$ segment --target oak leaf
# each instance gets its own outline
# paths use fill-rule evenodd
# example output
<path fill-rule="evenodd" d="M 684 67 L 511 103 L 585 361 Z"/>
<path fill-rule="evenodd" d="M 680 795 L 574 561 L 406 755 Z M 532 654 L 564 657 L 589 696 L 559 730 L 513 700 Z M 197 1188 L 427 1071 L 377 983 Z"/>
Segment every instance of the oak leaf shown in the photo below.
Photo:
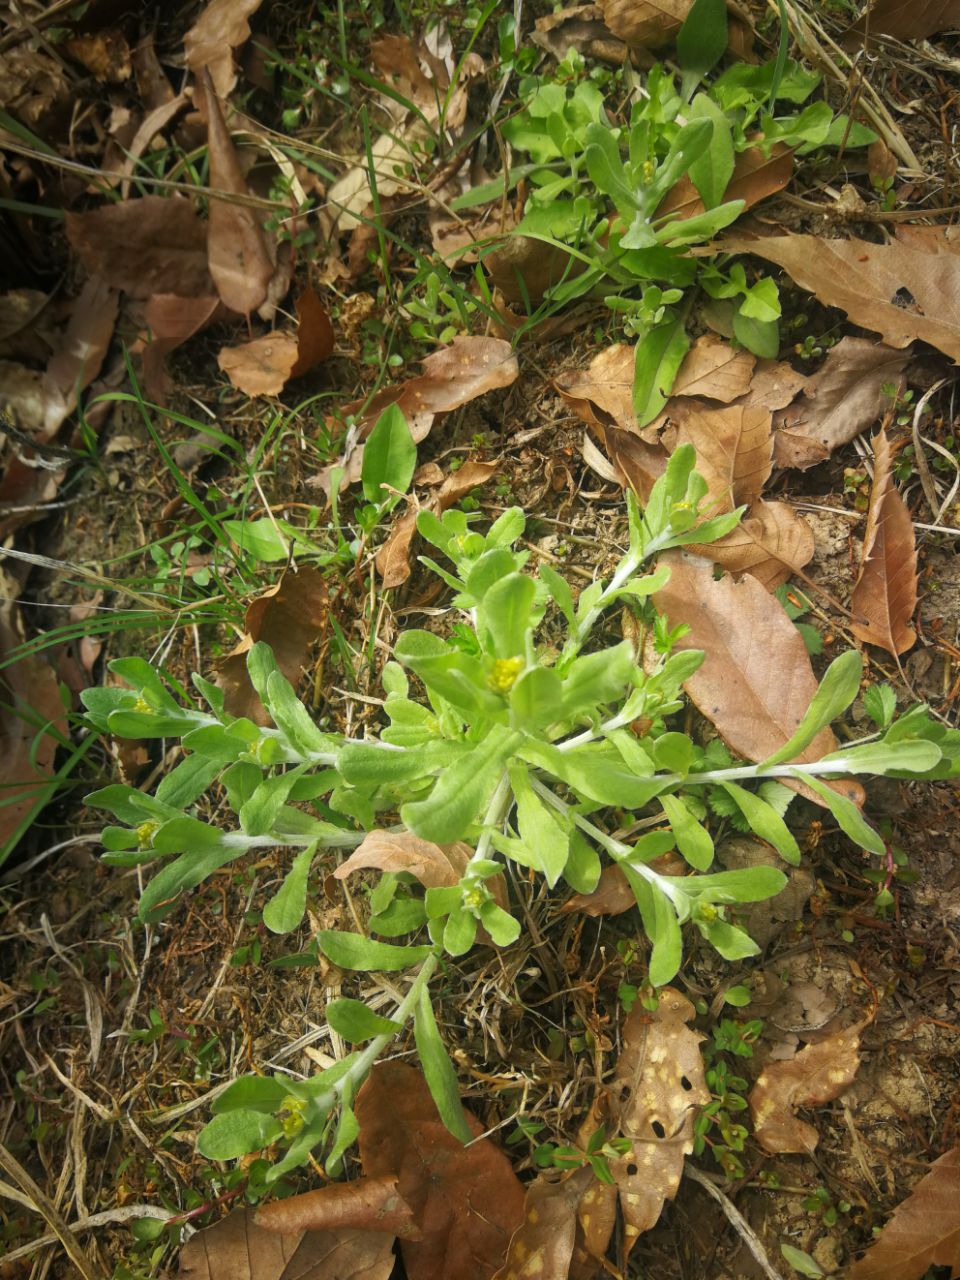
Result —
<path fill-rule="evenodd" d="M 935 1161 L 908 1198 L 898 1206 L 876 1240 L 862 1257 L 852 1265 L 848 1274 L 849 1280 L 919 1280 L 933 1266 L 948 1267 L 951 1278 L 960 1277 L 960 1147 L 955 1146 Z"/>
<path fill-rule="evenodd" d="M 386 1233 L 348 1228 L 280 1234 L 255 1225 L 253 1209 L 242 1209 L 233 1212 L 212 1226 L 197 1232 L 181 1250 L 178 1275 L 179 1280 L 387 1280 L 394 1268 L 393 1237 Z"/>
<path fill-rule="evenodd" d="M 826 1102 L 836 1097 L 853 1081 L 860 1063 L 859 1049 L 861 1032 L 866 1023 L 860 1022 L 815 1044 L 809 1044 L 790 1059 L 768 1063 L 759 1076 L 748 1098 L 756 1138 L 765 1151 L 772 1153 L 812 1153 L 820 1139 L 817 1130 L 796 1116 L 796 1109 Z"/>
<path fill-rule="evenodd" d="M 411 1206 L 415 1220 L 425 1233 L 420 1241 L 402 1240 L 401 1249 L 408 1280 L 488 1280 L 505 1256 L 510 1239 L 524 1219 L 524 1191 L 506 1156 L 487 1138 L 480 1138 L 484 1127 L 464 1108 L 464 1118 L 476 1140 L 466 1147 L 445 1128 L 421 1073 L 406 1063 L 391 1061 L 377 1063 L 359 1092 L 355 1109 L 360 1131 L 358 1140 L 364 1171 L 370 1176 L 397 1175 L 399 1193 Z"/>
<path fill-rule="evenodd" d="M 795 282 L 815 295 L 823 304 L 843 309 L 854 323 L 879 333 L 888 345 L 900 349 L 917 339 L 926 341 L 956 361 L 960 360 L 960 227 L 927 226 L 897 229 L 896 239 L 884 245 L 853 238 L 831 240 L 809 235 L 756 236 L 738 232 L 723 238 L 723 248 L 734 252 L 751 253 L 779 264 Z"/>
<path fill-rule="evenodd" d="M 756 579 L 746 574 L 736 582 L 728 576 L 715 580 L 710 562 L 672 551 L 660 560 L 670 568 L 670 581 L 654 597 L 657 611 L 666 615 L 671 625 L 686 624 L 690 629 L 674 647 L 705 651 L 705 661 L 683 686 L 695 705 L 713 723 L 728 746 L 743 758 L 758 762 L 775 753 L 792 737 L 819 686 L 799 631 Z M 837 747 L 832 730 L 824 727 L 796 758 L 797 763 L 817 760 Z M 857 783 L 843 780 L 831 784 L 856 803 L 862 803 L 863 792 Z"/>
<path fill-rule="evenodd" d="M 858 619 L 850 623 L 851 630 L 861 641 L 882 647 L 895 657 L 912 647 L 916 640 L 916 632 L 909 623 L 917 604 L 917 557 L 913 525 L 905 503 L 892 481 L 890 444 L 882 429 L 874 439 L 874 472 L 860 572 L 851 597 L 851 609 Z"/>

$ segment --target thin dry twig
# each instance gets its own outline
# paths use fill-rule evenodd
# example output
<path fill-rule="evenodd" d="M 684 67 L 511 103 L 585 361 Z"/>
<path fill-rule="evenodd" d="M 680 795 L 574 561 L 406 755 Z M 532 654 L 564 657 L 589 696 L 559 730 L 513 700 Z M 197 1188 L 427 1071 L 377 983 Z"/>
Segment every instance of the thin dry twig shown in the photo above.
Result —
<path fill-rule="evenodd" d="M 761 1241 L 733 1203 L 717 1185 L 705 1174 L 687 1162 L 684 1174 L 701 1186 L 717 1201 L 728 1220 L 740 1236 L 756 1261 L 769 1280 L 783 1280 L 782 1276 L 772 1265 Z"/>

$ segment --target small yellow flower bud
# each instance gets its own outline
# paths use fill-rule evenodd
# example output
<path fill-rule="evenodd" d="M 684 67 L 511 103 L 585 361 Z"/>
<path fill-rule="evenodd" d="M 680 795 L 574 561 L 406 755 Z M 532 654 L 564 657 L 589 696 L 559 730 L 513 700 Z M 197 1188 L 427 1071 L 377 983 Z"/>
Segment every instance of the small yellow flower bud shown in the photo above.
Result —
<path fill-rule="evenodd" d="M 160 825 L 158 822 L 148 820 L 141 824 L 136 829 L 136 834 L 139 848 L 143 849 L 152 846 L 153 837 Z"/>
<path fill-rule="evenodd" d="M 656 167 L 655 163 L 652 159 L 648 159 L 642 165 L 643 180 L 645 184 L 649 184 L 653 181 L 656 171 Z"/>
<path fill-rule="evenodd" d="M 497 659 L 488 678 L 488 686 L 498 693 L 505 694 L 509 692 L 525 665 L 523 657 L 515 657 L 508 659 Z"/>
<path fill-rule="evenodd" d="M 136 712 L 141 713 L 151 713 L 153 709 L 143 696 L 138 696 L 138 697 L 132 709 Z"/>
<path fill-rule="evenodd" d="M 280 1117 L 283 1133 L 288 1138 L 294 1138 L 303 1127 L 306 1104 L 304 1100 L 288 1094 L 283 1100 Z"/>

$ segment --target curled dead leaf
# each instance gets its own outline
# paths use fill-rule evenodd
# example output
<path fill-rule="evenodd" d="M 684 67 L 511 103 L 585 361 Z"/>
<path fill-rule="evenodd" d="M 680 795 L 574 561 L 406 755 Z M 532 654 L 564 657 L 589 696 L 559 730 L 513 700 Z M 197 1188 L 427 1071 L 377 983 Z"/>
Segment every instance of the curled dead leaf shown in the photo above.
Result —
<path fill-rule="evenodd" d="M 408 509 L 396 523 L 387 539 L 378 551 L 375 562 L 384 588 L 391 588 L 401 585 L 410 576 L 410 552 L 416 533 L 417 509 Z M 471 490 L 485 482 L 498 469 L 494 462 L 468 461 L 444 480 L 439 490 L 422 508 L 441 514 Z"/>
<path fill-rule="evenodd" d="M 84 213 L 65 213 L 65 228 L 68 241 L 88 271 L 99 275 L 109 284 L 137 298 L 147 298 L 157 293 L 195 297 L 211 294 L 213 286 L 207 265 L 207 227 L 197 214 L 192 202 L 179 196 L 148 196 L 112 204 Z"/>
<path fill-rule="evenodd" d="M 266 1230 L 255 1223 L 253 1209 L 241 1209 L 231 1213 L 212 1226 L 194 1234 L 181 1251 L 178 1274 L 179 1280 L 387 1280 L 394 1268 L 393 1237 L 383 1232 L 344 1228 L 283 1234 Z"/>
<path fill-rule="evenodd" d="M 758 148 L 750 148 L 737 154 L 732 175 L 724 193 L 724 201 L 743 200 L 745 210 L 786 187 L 793 173 L 793 151 L 779 143 L 773 146 L 768 155 Z M 684 176 L 669 191 L 656 211 L 658 218 L 672 213 L 683 219 L 701 214 L 705 211 L 701 197 L 688 177 Z"/>
<path fill-rule="evenodd" d="M 774 459 L 777 466 L 804 469 L 828 457 L 833 450 L 849 441 L 875 423 L 893 402 L 888 388 L 901 389 L 908 355 L 872 341 L 846 336 L 830 350 L 822 367 L 806 381 L 802 394 L 789 410 L 785 425 L 775 433 Z"/>
<path fill-rule="evenodd" d="M 254 1222 L 257 1227 L 284 1234 L 302 1231 L 324 1231 L 333 1228 L 359 1228 L 373 1232 L 384 1232 L 405 1238 L 419 1238 L 423 1234 L 414 1222 L 411 1207 L 398 1192 L 396 1175 L 386 1175 L 381 1177 L 361 1177 L 348 1182 L 335 1182 L 314 1190 L 262 1204 L 256 1211 Z"/>
<path fill-rule="evenodd" d="M 208 128 L 209 184 L 212 189 L 223 194 L 223 198 L 210 198 L 207 245 L 209 270 L 221 300 L 231 309 L 246 316 L 266 302 L 274 268 L 259 214 L 255 210 L 229 197 L 250 195 L 208 71 L 204 68 L 195 93 L 196 100 Z"/>
<path fill-rule="evenodd" d="M 891 469 L 892 455 L 886 433 L 881 430 L 874 438 L 874 473 L 859 577 L 851 597 L 851 608 L 858 619 L 850 623 L 851 631 L 862 641 L 882 647 L 896 657 L 912 647 L 916 640 L 916 632 L 910 624 L 917 602 L 917 555 L 913 524 L 905 504 L 894 483 Z"/>
<path fill-rule="evenodd" d="M 582 1167 L 559 1179 L 555 1173 L 541 1173 L 526 1189 L 523 1221 L 511 1239 L 504 1264 L 494 1274 L 491 1280 L 561 1280 L 569 1275 L 578 1227 L 578 1208 L 585 1193 L 595 1177 L 590 1167 Z"/>
<path fill-rule="evenodd" d="M 559 61 L 564 58 L 572 46 L 586 59 L 592 58 L 618 66 L 622 65 L 627 55 L 627 45 L 612 33 L 603 19 L 601 4 L 587 4 L 564 8 L 536 19 L 534 32 L 530 35 L 533 43 L 546 50 Z"/>
<path fill-rule="evenodd" d="M 246 666 L 246 655 L 255 642 L 262 641 L 270 645 L 280 670 L 291 683 L 296 685 L 311 648 L 326 625 L 329 605 L 327 582 L 321 571 L 306 567 L 285 575 L 281 582 L 258 597 L 248 606 L 245 617 L 245 638 L 219 663 L 219 682 L 225 693 L 226 710 L 232 715 L 244 716 L 261 725 L 270 723 L 268 715 L 250 681 Z"/>
<path fill-rule="evenodd" d="M 807 1046 L 788 1060 L 768 1063 L 759 1076 L 748 1098 L 756 1139 L 768 1153 L 812 1153 L 820 1139 L 816 1129 L 796 1116 L 796 1109 L 826 1102 L 838 1096 L 853 1080 L 860 1064 L 859 1047 L 864 1021 Z"/>
<path fill-rule="evenodd" d="M 210 0 L 194 24 L 184 35 L 184 54 L 187 65 L 199 80 L 205 67 L 209 70 L 216 91 L 222 97 L 227 97 L 236 84 L 237 76 L 233 50 L 244 44 L 250 35 L 249 17 L 260 7 L 262 0 Z"/>

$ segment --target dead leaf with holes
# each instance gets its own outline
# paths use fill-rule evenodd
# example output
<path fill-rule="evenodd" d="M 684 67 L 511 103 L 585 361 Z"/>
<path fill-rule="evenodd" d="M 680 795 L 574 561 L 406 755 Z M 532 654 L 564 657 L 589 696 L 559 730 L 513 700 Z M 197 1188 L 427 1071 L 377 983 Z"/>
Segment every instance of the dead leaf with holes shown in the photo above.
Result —
<path fill-rule="evenodd" d="M 653 598 L 658 612 L 666 615 L 671 626 L 685 624 L 690 628 L 674 648 L 704 650 L 705 661 L 683 686 L 695 705 L 714 725 L 729 748 L 745 759 L 758 762 L 777 752 L 795 732 L 819 686 L 800 632 L 757 580 L 750 576 L 715 580 L 711 563 L 673 550 L 659 560 L 670 569 L 670 580 Z M 823 728 L 794 761 L 816 761 L 837 747 L 831 729 Z M 844 779 L 829 783 L 855 803 L 863 803 L 863 790 L 855 781 Z M 789 783 L 822 806 L 816 794 L 798 783 Z"/>
<path fill-rule="evenodd" d="M 312 646 L 326 627 L 329 608 L 327 580 L 319 570 L 304 566 L 296 572 L 288 571 L 280 582 L 252 601 L 245 614 L 245 635 L 242 641 L 219 662 L 218 682 L 224 691 L 226 709 L 231 715 L 248 718 L 261 725 L 271 724 L 270 718 L 250 681 L 245 658 L 255 642 L 262 641 L 270 645 L 281 673 L 296 687 Z"/>
<path fill-rule="evenodd" d="M 914 646 L 917 637 L 911 621 L 917 602 L 917 554 L 913 524 L 905 504 L 893 481 L 891 449 L 885 432 L 881 430 L 874 439 L 874 473 L 859 576 L 851 597 L 850 606 L 856 620 L 850 622 L 850 629 L 861 641 L 881 647 L 895 657 Z"/>
<path fill-rule="evenodd" d="M 510 343 L 503 339 L 481 336 L 457 336 L 449 346 L 438 349 L 422 360 L 423 372 L 418 376 L 382 389 L 367 401 L 356 401 L 342 407 L 343 416 L 355 416 L 353 441 L 335 467 L 343 470 L 340 488 L 359 481 L 362 473 L 363 448 L 362 444 L 383 412 L 395 403 L 405 415 L 414 441 L 418 443 L 428 435 L 437 416 L 456 409 L 482 395 L 511 385 L 519 375 L 519 365 Z M 332 468 L 328 467 L 311 483 L 327 489 Z"/>
<path fill-rule="evenodd" d="M 722 238 L 724 250 L 753 254 L 780 265 L 796 284 L 814 294 L 823 304 L 843 309 L 854 323 L 879 334 L 888 345 L 901 350 L 917 339 L 927 342 L 956 361 L 960 360 L 960 228 L 953 226 L 897 226 L 894 240 L 881 244 L 853 238 L 831 239 L 801 234 L 761 236 L 738 232 Z"/>
<path fill-rule="evenodd" d="M 908 354 L 894 350 L 881 343 L 847 336 L 830 350 L 821 368 L 807 380 L 800 397 L 791 405 L 774 437 L 774 460 L 777 466 L 805 469 L 829 457 L 833 451 L 876 423 L 892 406 L 903 385 Z"/>
<path fill-rule="evenodd" d="M 275 1233 L 288 1234 L 301 1231 L 322 1231 L 341 1228 L 357 1228 L 407 1238 L 420 1238 L 421 1232 L 414 1222 L 411 1207 L 398 1192 L 396 1175 L 387 1175 L 375 1178 L 363 1176 L 348 1182 L 334 1182 L 320 1188 L 259 1205 L 254 1220 L 256 1226 Z"/>
<path fill-rule="evenodd" d="M 180 1252 L 178 1280 L 387 1280 L 394 1268 L 393 1235 L 384 1232 L 347 1228 L 279 1234 L 256 1225 L 252 1208 L 233 1211 L 215 1224 L 194 1234 Z"/>
<path fill-rule="evenodd" d="M 198 79 L 206 67 L 209 71 L 215 88 L 220 97 L 226 98 L 234 88 L 237 78 L 234 50 L 244 44 L 251 34 L 249 19 L 260 6 L 263 0 L 211 0 L 184 37 L 184 56 L 187 65 Z"/>
<path fill-rule="evenodd" d="M 263 228 L 260 214 L 248 205 L 230 197 L 244 198 L 250 196 L 209 72 L 204 69 L 195 91 L 195 99 L 208 128 L 209 186 L 225 198 L 212 197 L 209 206 L 207 243 L 209 271 L 221 299 L 227 307 L 243 315 L 259 309 L 267 302 L 269 287 L 274 275 L 274 263 Z"/>
<path fill-rule="evenodd" d="M 817 1129 L 797 1117 L 797 1108 L 814 1106 L 834 1099 L 853 1081 L 860 1064 L 860 1033 L 867 1024 L 865 1020 L 806 1047 L 787 1060 L 767 1063 L 748 1097 L 756 1140 L 770 1154 L 813 1153 L 819 1140 Z"/>
<path fill-rule="evenodd" d="M 612 1130 L 631 1141 L 631 1151 L 621 1159 L 609 1161 L 616 1182 L 624 1221 L 625 1249 L 629 1252 L 639 1235 L 653 1226 L 659 1217 L 665 1200 L 674 1198 L 681 1180 L 685 1156 L 693 1150 L 695 1111 L 710 1101 L 699 1044 L 705 1038 L 687 1025 L 696 1014 L 693 1005 L 678 991 L 668 986 L 659 991 L 657 1009 L 651 1013 L 637 1001 L 623 1026 L 623 1047 L 610 1085 L 607 1105 Z"/>
<path fill-rule="evenodd" d="M 395 525 L 374 559 L 384 588 L 397 587 L 407 580 L 411 572 L 410 552 L 416 532 L 417 509 L 408 509 Z M 466 461 L 462 467 L 448 475 L 435 495 L 419 508 L 441 514 L 472 490 L 481 485 L 498 469 L 495 462 Z"/>
<path fill-rule="evenodd" d="M 921 1280 L 931 1267 L 948 1267 L 951 1278 L 960 1275 L 960 1147 L 955 1146 L 935 1161 L 907 1199 L 902 1201 L 865 1254 L 850 1267 L 847 1280 Z"/>
<path fill-rule="evenodd" d="M 864 35 L 883 35 L 901 40 L 920 40 L 942 31 L 960 28 L 960 0 L 877 0 L 849 30 L 843 42 L 849 48 L 862 43 Z"/>
<path fill-rule="evenodd" d="M 489 1138 L 481 1138 L 484 1128 L 465 1107 L 462 1113 L 475 1139 L 467 1148 L 444 1127 L 421 1071 L 401 1061 L 387 1061 L 376 1064 L 358 1094 L 355 1110 L 359 1126 L 359 1147 L 364 1170 L 371 1177 L 396 1175 L 399 1194 L 411 1205 L 415 1222 L 423 1229 L 423 1240 L 401 1240 L 403 1262 L 409 1280 L 488 1280 L 504 1259 L 510 1239 L 524 1220 L 524 1191 L 507 1158 Z"/>

